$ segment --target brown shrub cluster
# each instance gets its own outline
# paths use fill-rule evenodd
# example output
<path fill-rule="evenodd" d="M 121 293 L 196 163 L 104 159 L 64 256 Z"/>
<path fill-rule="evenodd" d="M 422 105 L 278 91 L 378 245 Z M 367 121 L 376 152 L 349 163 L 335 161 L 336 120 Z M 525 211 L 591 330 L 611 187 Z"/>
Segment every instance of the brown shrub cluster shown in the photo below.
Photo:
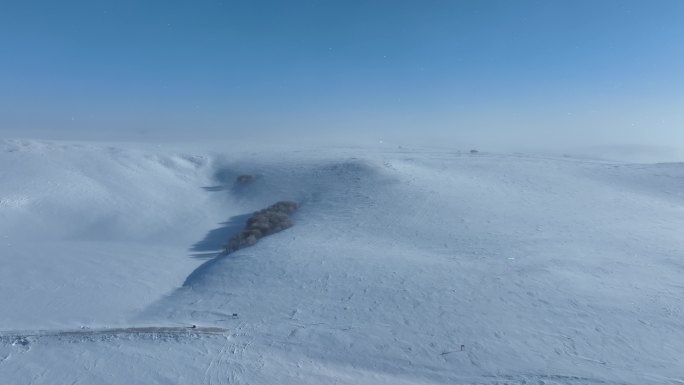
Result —
<path fill-rule="evenodd" d="M 290 201 L 281 201 L 269 207 L 261 210 L 255 213 L 248 219 L 244 230 L 230 239 L 225 247 L 225 252 L 229 253 L 245 247 L 252 246 L 262 237 L 276 233 L 292 226 L 293 224 L 289 216 L 298 208 L 298 203 Z"/>

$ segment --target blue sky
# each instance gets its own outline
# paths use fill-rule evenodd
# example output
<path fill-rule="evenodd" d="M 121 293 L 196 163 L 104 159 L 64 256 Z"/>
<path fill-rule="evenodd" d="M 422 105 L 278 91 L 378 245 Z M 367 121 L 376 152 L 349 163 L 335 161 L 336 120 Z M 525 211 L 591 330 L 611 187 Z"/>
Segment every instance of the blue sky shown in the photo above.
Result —
<path fill-rule="evenodd" d="M 0 6 L 0 135 L 70 139 L 175 140 L 179 139 L 320 137 L 324 141 L 343 137 L 400 142 L 479 143 L 667 144 L 684 148 L 684 1 L 645 1 L 446 1 L 62 1 L 4 0 Z"/>

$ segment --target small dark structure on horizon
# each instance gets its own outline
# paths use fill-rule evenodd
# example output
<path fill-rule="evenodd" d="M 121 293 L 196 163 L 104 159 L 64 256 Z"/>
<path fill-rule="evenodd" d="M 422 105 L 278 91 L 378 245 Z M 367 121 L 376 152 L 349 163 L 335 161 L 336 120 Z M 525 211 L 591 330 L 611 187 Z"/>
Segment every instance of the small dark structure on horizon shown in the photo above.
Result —
<path fill-rule="evenodd" d="M 229 240 L 224 249 L 225 253 L 230 253 L 245 247 L 254 245 L 262 237 L 276 233 L 286 229 L 293 225 L 289 215 L 295 212 L 299 206 L 296 202 L 288 201 L 280 201 L 275 204 L 267 208 L 254 213 L 247 221 L 245 228 L 238 234 L 234 236 Z"/>
<path fill-rule="evenodd" d="M 475 149 L 471 149 L 470 152 L 470 154 L 478 154 L 479 152 L 479 151 Z"/>
<path fill-rule="evenodd" d="M 257 179 L 255 175 L 246 174 L 242 174 L 237 177 L 236 182 L 240 184 L 248 184 L 253 182 Z"/>

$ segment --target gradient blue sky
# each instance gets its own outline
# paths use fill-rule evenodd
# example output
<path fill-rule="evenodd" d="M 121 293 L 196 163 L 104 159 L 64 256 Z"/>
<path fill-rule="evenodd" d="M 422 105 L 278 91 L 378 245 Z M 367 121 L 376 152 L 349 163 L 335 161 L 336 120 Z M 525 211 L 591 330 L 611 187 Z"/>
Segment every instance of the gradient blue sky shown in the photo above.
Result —
<path fill-rule="evenodd" d="M 320 137 L 330 139 L 345 136 L 374 140 L 452 143 L 619 144 L 668 144 L 684 148 L 684 1 L 571 0 L 563 1 L 342 1 L 129 1 L 53 1 L 3 0 L 0 5 L 0 135 L 70 139 L 171 140 L 179 139 Z"/>

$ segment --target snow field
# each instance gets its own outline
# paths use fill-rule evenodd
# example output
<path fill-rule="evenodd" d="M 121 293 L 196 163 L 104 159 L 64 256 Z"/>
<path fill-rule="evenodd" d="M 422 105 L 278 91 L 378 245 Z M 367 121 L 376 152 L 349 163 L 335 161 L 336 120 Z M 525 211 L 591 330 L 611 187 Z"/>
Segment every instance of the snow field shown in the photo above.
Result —
<path fill-rule="evenodd" d="M 27 346 L 0 346 L 0 375 L 18 384 L 96 383 L 317 384 L 321 383 L 580 384 L 671 384 L 684 380 L 683 288 L 684 165 L 678 164 L 634 164 L 536 156 L 416 150 L 354 149 L 279 153 L 186 155 L 84 145 L 31 142 L 23 147 L 13 142 L 4 146 L 20 148 L 3 154 L 1 201 L 26 200 L 20 205 L 0 205 L 4 217 L 0 232 L 11 245 L 3 245 L 0 306 L 14 311 L 0 314 L 0 322 L 7 329 L 74 327 L 74 323 L 105 325 L 206 325 L 226 328 L 226 337 L 201 337 L 189 340 L 132 338 L 71 344 L 49 339 Z M 230 255 L 211 259 L 231 221 L 285 198 L 302 204 L 293 218 L 295 226 Z M 254 183 L 236 188 L 232 181 L 243 172 L 259 176 Z M 191 249 L 202 243 L 201 259 Z M 77 363 L 64 358 L 77 355 Z"/>

